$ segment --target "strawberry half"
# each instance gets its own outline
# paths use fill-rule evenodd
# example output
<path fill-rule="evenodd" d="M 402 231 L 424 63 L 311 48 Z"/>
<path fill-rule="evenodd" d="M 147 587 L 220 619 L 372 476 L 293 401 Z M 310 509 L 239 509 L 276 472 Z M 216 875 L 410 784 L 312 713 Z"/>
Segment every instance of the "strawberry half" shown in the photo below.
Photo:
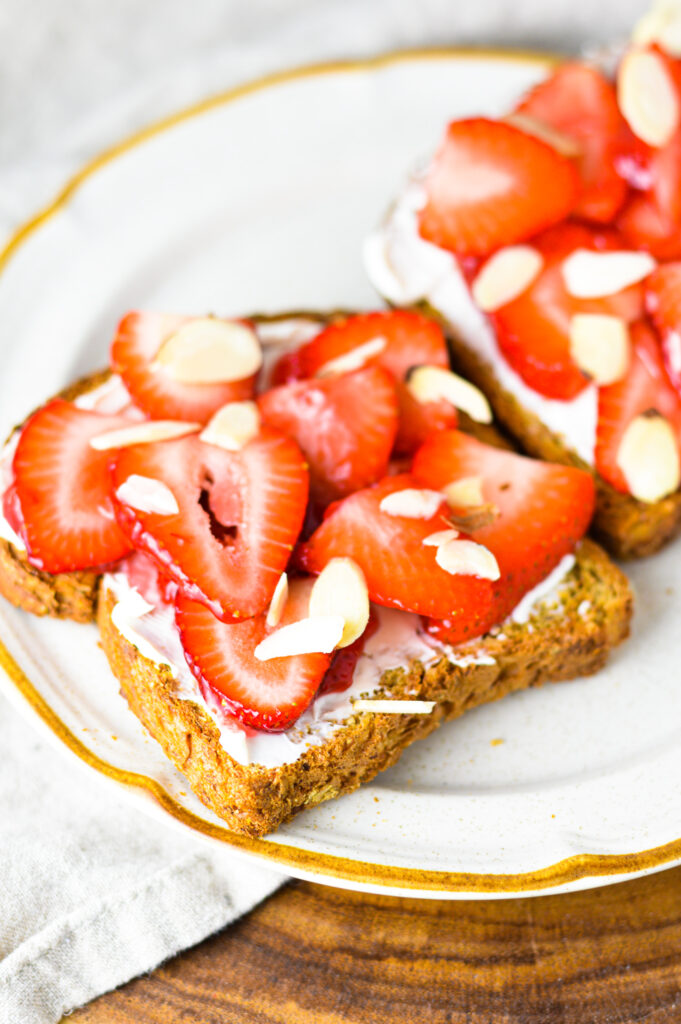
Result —
<path fill-rule="evenodd" d="M 424 404 L 417 402 L 406 387 L 405 380 L 408 373 L 414 366 L 425 365 L 449 368 L 449 360 L 446 342 L 441 329 L 435 322 L 419 314 L 406 311 L 387 311 L 356 315 L 330 325 L 313 339 L 292 353 L 285 354 L 275 367 L 273 378 L 281 383 L 303 377 L 313 377 L 332 361 L 379 339 L 385 342 L 383 349 L 368 358 L 365 365 L 379 365 L 395 380 L 399 404 L 399 424 L 395 447 L 397 453 L 411 454 L 433 430 L 457 426 L 457 411 L 447 402 L 441 401 Z"/>
<path fill-rule="evenodd" d="M 661 212 L 654 198 L 647 194 L 632 195 L 617 218 L 617 228 L 630 246 L 648 251 L 659 260 L 673 260 L 681 257 L 681 232 L 679 225 Z"/>
<path fill-rule="evenodd" d="M 61 399 L 54 399 L 33 415 L 22 429 L 13 463 L 14 483 L 5 498 L 5 512 L 12 527 L 25 543 L 31 564 L 51 574 L 93 568 L 117 561 L 129 552 L 131 545 L 115 522 L 108 467 L 111 457 L 111 451 L 95 451 L 89 443 L 93 437 L 130 424 L 125 418 L 103 415 L 81 409 Z"/>
<path fill-rule="evenodd" d="M 493 596 L 493 585 L 489 580 L 470 575 L 452 575 L 436 563 L 436 548 L 423 545 L 424 538 L 447 527 L 448 506 L 443 501 L 436 514 L 427 520 L 391 515 L 379 508 L 383 498 L 394 492 L 422 486 L 408 474 L 387 478 L 370 488 L 359 491 L 333 506 L 322 523 L 298 553 L 300 564 L 308 571 L 318 574 L 332 557 L 343 556 L 351 557 L 364 572 L 371 600 L 379 604 L 439 618 L 453 617 L 473 636 L 480 632 L 479 623 L 488 616 Z"/>
<path fill-rule="evenodd" d="M 646 300 L 646 307 L 660 336 L 664 361 L 669 377 L 677 391 L 681 396 L 681 262 L 660 265 L 647 279 Z"/>
<path fill-rule="evenodd" d="M 616 232 L 606 229 L 593 229 L 572 222 L 551 229 L 533 240 L 532 244 L 544 256 L 544 267 L 531 286 L 516 298 L 491 315 L 500 348 L 510 364 L 529 386 L 547 397 L 566 401 L 575 397 L 588 385 L 588 379 L 573 361 L 570 350 L 570 322 L 575 313 L 599 313 L 621 317 L 629 322 L 641 316 L 643 307 L 643 288 L 639 285 L 634 285 L 616 294 L 598 299 L 577 299 L 567 293 L 562 272 L 562 263 L 576 249 L 601 251 L 627 248 Z"/>
<path fill-rule="evenodd" d="M 506 123 L 479 118 L 452 122 L 424 181 L 428 200 L 420 215 L 419 228 L 422 236 L 437 245 L 452 250 L 460 255 L 484 255 L 497 248 L 518 242 L 562 220 L 569 215 L 577 200 L 579 185 L 578 173 L 572 163 L 544 142 Z"/>
<path fill-rule="evenodd" d="M 203 603 L 223 622 L 257 615 L 267 607 L 281 573 L 285 569 L 302 525 L 308 493 L 308 474 L 300 451 L 293 441 L 272 430 L 264 429 L 259 436 L 236 453 L 203 442 L 195 435 L 175 440 L 131 447 L 120 452 L 113 467 L 117 521 L 134 546 L 150 555 L 166 576 L 175 581 L 186 596 Z M 119 489 L 133 475 L 159 482 L 169 489 L 179 508 L 179 513 L 146 512 L 134 507 Z"/>
<path fill-rule="evenodd" d="M 550 78 L 533 88 L 517 107 L 517 112 L 554 129 L 575 142 L 580 154 L 575 159 L 579 169 L 581 188 L 573 214 L 584 219 L 600 222 L 610 222 L 624 202 L 628 188 L 616 170 L 619 143 L 626 126 L 618 107 L 614 86 L 595 68 L 582 62 L 569 62 L 560 66 Z"/>
<path fill-rule="evenodd" d="M 160 367 L 153 367 L 154 360 L 164 342 L 182 327 L 191 322 L 191 317 L 145 312 L 130 312 L 120 322 L 111 349 L 111 369 L 121 376 L 135 404 L 151 418 L 183 420 L 206 423 L 216 411 L 228 402 L 250 399 L 254 391 L 255 377 L 227 383 L 203 384 L 190 384 L 175 381 Z"/>
<path fill-rule="evenodd" d="M 472 538 L 491 550 L 496 557 L 501 573 L 495 596 L 495 613 L 490 624 L 502 621 L 512 610 L 524 594 L 543 580 L 586 532 L 594 510 L 594 485 L 590 473 L 575 468 L 538 461 L 487 445 L 458 431 L 448 431 L 431 437 L 415 456 L 411 473 L 426 487 L 440 490 L 458 479 L 480 477 L 484 501 L 499 513 L 490 523 L 471 529 Z M 446 623 L 432 625 L 430 630 L 448 642 L 457 642 L 462 638 Z"/>
<path fill-rule="evenodd" d="M 260 730 L 274 732 L 288 729 L 309 706 L 317 691 L 331 660 L 331 654 L 316 653 L 283 657 L 260 661 L 254 655 L 255 648 L 271 632 L 307 616 L 312 579 L 292 581 L 283 615 L 277 627 L 267 627 L 265 612 L 241 623 L 228 624 L 217 620 L 205 606 L 179 594 L 176 603 L 176 619 L 187 662 L 206 699 L 217 696 L 222 707 L 247 726 Z"/>
<path fill-rule="evenodd" d="M 398 424 L 398 407 L 394 383 L 389 374 L 379 366 L 369 366 L 347 374 L 318 379 L 297 381 L 270 390 L 258 398 L 258 405 L 264 420 L 296 441 L 309 462 L 311 495 L 320 505 L 325 505 L 358 489 L 370 485 L 385 475 Z"/>
<path fill-rule="evenodd" d="M 677 435 L 681 438 L 681 402 L 666 373 L 658 340 L 652 328 L 646 322 L 640 322 L 631 327 L 632 357 L 629 371 L 623 380 L 598 390 L 598 419 L 595 455 L 595 465 L 602 477 L 623 494 L 629 492 L 627 481 L 617 461 L 623 435 L 629 425 L 638 416 L 653 410 L 667 418 Z"/>

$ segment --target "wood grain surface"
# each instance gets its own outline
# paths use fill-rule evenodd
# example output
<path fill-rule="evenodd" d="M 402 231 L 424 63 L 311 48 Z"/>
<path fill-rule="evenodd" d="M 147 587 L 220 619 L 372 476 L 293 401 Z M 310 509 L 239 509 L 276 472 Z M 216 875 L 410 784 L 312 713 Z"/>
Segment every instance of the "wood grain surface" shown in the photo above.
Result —
<path fill-rule="evenodd" d="M 435 901 L 363 895 L 294 881 L 244 919 L 145 977 L 101 998 L 67 1019 L 74 1024 L 365 1024 L 647 1024 L 681 1022 L 681 868 L 622 884 L 563 896 L 494 901 Z"/>

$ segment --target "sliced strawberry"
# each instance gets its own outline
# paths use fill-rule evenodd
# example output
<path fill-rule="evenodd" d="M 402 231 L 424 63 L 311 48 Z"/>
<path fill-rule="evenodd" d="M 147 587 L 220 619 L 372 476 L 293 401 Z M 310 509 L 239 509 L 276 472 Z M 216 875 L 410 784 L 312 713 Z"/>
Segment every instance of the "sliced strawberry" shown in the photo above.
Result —
<path fill-rule="evenodd" d="M 498 515 L 486 525 L 471 529 L 472 538 L 490 549 L 496 557 L 501 573 L 495 594 L 496 622 L 503 621 L 523 595 L 543 580 L 586 532 L 594 510 L 594 485 L 590 473 L 575 468 L 538 461 L 487 445 L 458 431 L 447 431 L 430 437 L 414 458 L 412 473 L 425 487 L 440 490 L 460 478 L 481 477 L 483 499 L 498 511 Z M 445 626 L 434 626 L 431 630 L 449 642 L 457 642 L 461 638 Z"/>
<path fill-rule="evenodd" d="M 90 438 L 130 424 L 124 417 L 106 416 L 81 409 L 61 399 L 54 399 L 33 415 L 22 429 L 13 463 L 14 484 L 4 502 L 7 518 L 15 531 L 25 543 L 31 564 L 52 574 L 98 567 L 119 560 L 130 550 L 130 544 L 115 522 L 108 469 L 111 451 L 100 452 L 90 447 Z"/>
<path fill-rule="evenodd" d="M 646 322 L 639 322 L 632 327 L 631 334 L 633 346 L 631 367 L 625 378 L 614 384 L 598 389 L 598 421 L 595 454 L 595 465 L 602 477 L 618 490 L 628 494 L 629 489 L 624 475 L 617 461 L 622 438 L 626 429 L 637 416 L 653 410 L 666 417 L 677 432 L 677 436 L 681 437 L 681 400 L 671 385 L 665 369 L 658 340 L 652 328 Z"/>
<path fill-rule="evenodd" d="M 187 384 L 173 380 L 163 369 L 152 365 L 161 345 L 173 334 L 191 321 L 191 317 L 145 312 L 130 312 L 120 322 L 111 350 L 111 365 L 113 372 L 121 376 L 136 405 L 152 418 L 179 419 L 204 423 L 227 402 L 248 399 L 253 396 L 255 377 L 227 383 L 207 384 Z"/>
<path fill-rule="evenodd" d="M 679 394 L 681 394 L 681 262 L 660 265 L 647 279 L 646 306 L 660 336 L 664 361 L 670 379 Z"/>
<path fill-rule="evenodd" d="M 446 342 L 441 329 L 435 322 L 419 314 L 406 311 L 386 311 L 356 315 L 330 325 L 317 336 L 294 352 L 283 356 L 275 368 L 273 379 L 281 382 L 302 377 L 313 377 L 330 362 L 378 339 L 385 340 L 385 347 L 367 360 L 366 365 L 373 364 L 382 366 L 395 379 L 399 403 L 399 427 L 395 447 L 398 453 L 412 453 L 431 431 L 455 426 L 457 421 L 456 410 L 446 401 L 419 404 L 406 387 L 405 378 L 410 369 L 419 365 L 432 365 L 448 369 L 449 360 Z"/>
<path fill-rule="evenodd" d="M 385 475 L 398 426 L 398 406 L 394 383 L 389 374 L 379 366 L 369 366 L 350 373 L 326 378 L 297 381 L 270 390 L 258 398 L 259 409 L 266 422 L 295 439 L 309 462 L 311 494 L 317 503 L 325 505 L 358 489 L 370 485 Z"/>
<path fill-rule="evenodd" d="M 371 600 L 380 604 L 439 618 L 451 617 L 457 619 L 471 636 L 478 635 L 480 622 L 488 615 L 493 597 L 494 585 L 488 580 L 470 575 L 452 575 L 436 563 L 436 548 L 423 545 L 424 537 L 446 528 L 448 508 L 444 501 L 435 515 L 427 520 L 390 515 L 379 508 L 382 499 L 393 492 L 421 486 L 410 475 L 388 477 L 373 487 L 358 492 L 338 503 L 299 552 L 300 563 L 307 571 L 319 573 L 332 557 L 347 556 L 355 560 L 364 572 Z"/>
<path fill-rule="evenodd" d="M 575 216 L 599 222 L 610 222 L 624 202 L 627 187 L 615 168 L 619 142 L 626 125 L 619 110 L 614 87 L 596 67 L 580 62 L 569 62 L 562 65 L 545 81 L 534 87 L 518 106 L 518 112 L 552 128 L 575 141 L 581 151 L 576 160 L 581 180 L 580 194 L 573 212 Z"/>
<path fill-rule="evenodd" d="M 617 228 L 630 246 L 648 251 L 657 258 L 663 260 L 671 260 L 681 257 L 681 230 L 678 225 L 663 214 L 652 197 L 647 194 L 632 195 L 617 219 Z"/>
<path fill-rule="evenodd" d="M 161 483 L 171 491 L 179 507 L 178 515 L 140 511 L 125 500 L 123 491 L 116 494 L 116 515 L 120 525 L 135 547 L 147 552 L 188 597 L 206 604 L 224 622 L 256 615 L 267 607 L 280 575 L 284 571 L 302 526 L 307 499 L 308 477 L 303 458 L 295 442 L 267 428 L 240 451 L 234 453 L 201 441 L 194 435 L 176 440 L 132 447 L 121 451 L 113 467 L 114 486 L 118 490 L 131 476 L 142 476 Z"/>
<path fill-rule="evenodd" d="M 572 399 L 584 389 L 589 381 L 573 361 L 570 352 L 570 322 L 575 313 L 599 313 L 613 315 L 631 321 L 641 316 L 643 305 L 643 288 L 638 284 L 611 296 L 590 300 L 577 299 L 568 294 L 563 278 L 562 263 L 576 249 L 604 250 L 625 249 L 627 244 L 613 231 L 569 223 L 549 230 L 531 242 L 544 256 L 544 268 L 530 287 L 515 299 L 492 314 L 499 345 L 509 363 L 530 387 L 548 397 L 566 401 Z"/>
<path fill-rule="evenodd" d="M 187 662 L 207 699 L 217 696 L 221 705 L 244 724 L 255 729 L 274 732 L 288 729 L 308 707 L 319 687 L 332 655 L 318 653 L 275 658 L 265 661 L 258 660 L 254 653 L 256 646 L 275 628 L 267 626 L 265 612 L 240 623 L 229 624 L 218 621 L 204 605 L 179 594 L 176 603 L 176 618 Z M 292 580 L 285 609 L 277 629 L 307 616 L 312 580 Z"/>
<path fill-rule="evenodd" d="M 564 219 L 571 212 L 577 199 L 579 184 L 578 174 L 572 163 L 544 142 L 505 123 L 479 118 L 452 122 L 429 170 L 425 183 L 427 202 L 420 215 L 420 233 L 427 240 L 462 255 L 483 255 L 499 247 L 520 241 Z"/>

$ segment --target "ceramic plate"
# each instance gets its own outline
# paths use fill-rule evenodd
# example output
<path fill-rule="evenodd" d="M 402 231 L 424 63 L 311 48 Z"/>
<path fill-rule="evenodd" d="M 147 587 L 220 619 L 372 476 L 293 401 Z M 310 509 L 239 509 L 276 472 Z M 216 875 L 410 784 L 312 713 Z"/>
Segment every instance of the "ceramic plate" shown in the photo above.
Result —
<path fill-rule="evenodd" d="M 109 338 L 121 313 L 144 306 L 178 312 L 231 314 L 291 307 L 368 306 L 378 302 L 362 271 L 361 242 L 420 155 L 431 153 L 447 119 L 474 113 L 498 114 L 549 69 L 549 59 L 516 55 L 433 52 L 395 55 L 369 62 L 312 68 L 277 76 L 212 100 L 142 134 L 86 168 L 49 209 L 20 231 L 3 256 L 0 278 L 0 433 L 69 380 L 105 363 Z M 119 785 L 140 805 L 208 838 L 275 862 L 293 874 L 354 888 L 434 896 L 505 895 L 586 887 L 681 861 L 681 692 L 675 667 L 680 606 L 681 544 L 659 558 L 631 567 L 639 603 L 633 637 L 598 677 L 527 692 L 471 713 L 408 750 L 398 765 L 358 792 L 301 815 L 270 839 L 255 841 L 233 836 L 199 803 L 126 707 L 97 644 L 95 628 L 32 618 L 0 603 L 0 628 L 3 689 L 59 742 Z"/>

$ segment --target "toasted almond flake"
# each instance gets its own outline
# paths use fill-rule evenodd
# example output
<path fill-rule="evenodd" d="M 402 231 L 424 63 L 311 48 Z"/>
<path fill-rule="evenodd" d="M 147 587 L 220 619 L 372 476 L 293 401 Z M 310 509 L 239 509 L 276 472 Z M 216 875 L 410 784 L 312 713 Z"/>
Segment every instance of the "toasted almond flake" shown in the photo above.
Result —
<path fill-rule="evenodd" d="M 472 297 L 482 312 L 492 312 L 502 307 L 523 293 L 533 282 L 543 267 L 543 258 L 539 251 L 528 245 L 507 246 L 499 250 L 485 262 L 472 284 Z"/>
<path fill-rule="evenodd" d="M 436 555 L 436 561 L 439 566 L 449 573 L 455 575 L 471 575 L 491 580 L 497 580 L 500 576 L 500 571 L 495 557 L 489 549 L 473 541 L 467 540 L 455 539 L 447 542 L 437 548 Z"/>
<path fill-rule="evenodd" d="M 666 418 L 655 412 L 637 416 L 628 426 L 621 440 L 616 461 L 624 475 L 632 496 L 643 502 L 654 503 L 677 490 L 681 479 L 678 446 L 674 432 Z"/>
<path fill-rule="evenodd" d="M 458 479 L 447 485 L 442 492 L 448 504 L 454 508 L 480 506 L 485 504 L 485 499 L 483 493 L 483 482 L 480 476 L 471 476 Z"/>
<path fill-rule="evenodd" d="M 317 578 L 312 588 L 309 603 L 309 613 L 310 617 L 342 615 L 345 625 L 339 647 L 345 647 L 352 643 L 362 635 L 369 621 L 370 611 L 369 595 L 364 573 L 354 560 L 347 557 L 338 557 L 330 560 Z"/>
<path fill-rule="evenodd" d="M 628 326 L 625 321 L 618 317 L 600 314 L 575 314 L 570 321 L 570 353 L 576 365 L 598 385 L 609 385 L 621 379 L 627 372 L 630 361 L 630 342 Z"/>
<path fill-rule="evenodd" d="M 387 342 L 385 337 L 379 336 L 359 345 L 347 352 L 322 365 L 316 373 L 316 377 L 326 377 L 351 372 L 364 366 L 368 360 L 379 354 L 385 349 Z"/>
<path fill-rule="evenodd" d="M 503 118 L 506 122 L 527 134 L 532 135 L 551 146 L 562 155 L 570 157 L 579 156 L 583 150 L 576 139 L 559 131 L 551 126 L 532 116 L 521 112 L 516 112 Z"/>
<path fill-rule="evenodd" d="M 435 706 L 435 701 L 413 700 L 367 699 L 358 699 L 353 702 L 353 711 L 392 714 L 430 714 Z"/>
<path fill-rule="evenodd" d="M 382 499 L 379 507 L 382 512 L 395 517 L 430 519 L 436 513 L 443 501 L 443 497 L 440 492 L 426 489 L 407 488 L 387 495 Z"/>
<path fill-rule="evenodd" d="M 459 535 L 459 531 L 452 528 L 434 532 L 423 538 L 422 544 L 425 546 L 431 546 L 438 547 L 450 540 L 456 539 Z"/>
<path fill-rule="evenodd" d="M 90 446 L 97 451 L 121 448 L 139 444 L 150 443 L 177 438 L 201 430 L 201 425 L 197 423 L 167 420 L 138 422 L 130 426 L 106 432 L 90 439 Z"/>
<path fill-rule="evenodd" d="M 657 43 L 665 52 L 674 57 L 681 57 L 681 6 L 677 0 L 658 0 L 647 13 L 642 16 L 634 27 L 631 38 L 634 43 L 641 46 Z"/>
<path fill-rule="evenodd" d="M 620 62 L 617 78 L 617 93 L 620 110 L 635 135 L 650 146 L 661 147 L 668 143 L 679 125 L 679 104 L 674 84 L 660 55 L 645 49 L 631 49 Z"/>
<path fill-rule="evenodd" d="M 254 654 L 258 660 L 265 661 L 281 657 L 288 657 L 314 653 L 331 653 L 338 645 L 343 635 L 345 624 L 344 616 L 338 615 L 307 617 L 284 626 L 267 636 L 255 647 Z"/>
<path fill-rule="evenodd" d="M 280 622 L 288 597 L 289 588 L 287 575 L 284 571 L 280 577 L 275 588 L 266 617 L 266 625 L 271 628 L 276 627 Z"/>
<path fill-rule="evenodd" d="M 249 378 L 259 371 L 262 364 L 262 351 L 256 334 L 253 329 L 242 323 L 211 318 L 197 318 L 184 325 L 164 342 L 156 356 L 154 367 L 160 368 L 174 380 L 182 383 L 193 384 L 225 383 Z"/>
<path fill-rule="evenodd" d="M 260 414 L 256 403 L 249 401 L 228 403 L 217 411 L 200 435 L 200 440 L 206 443 L 214 445 L 230 451 L 236 451 L 240 450 L 259 433 L 261 424 Z"/>
<path fill-rule="evenodd" d="M 605 297 L 615 294 L 628 287 L 645 279 L 657 266 L 655 259 L 648 253 L 636 251 L 620 251 L 600 252 L 584 249 L 576 249 L 562 264 L 562 273 L 566 289 L 573 297 L 585 299 Z"/>
<path fill-rule="evenodd" d="M 486 398 L 479 389 L 453 372 L 439 367 L 424 365 L 412 369 L 407 377 L 407 385 L 410 392 L 418 402 L 425 403 L 446 400 L 478 422 L 487 423 L 492 422 L 492 412 Z"/>
<path fill-rule="evenodd" d="M 179 513 L 179 506 L 174 494 L 166 484 L 158 480 L 138 474 L 132 474 L 116 489 L 116 496 L 119 501 L 142 512 L 164 515 L 175 515 Z"/>
<path fill-rule="evenodd" d="M 490 525 L 499 517 L 500 512 L 498 506 L 492 503 L 486 503 L 482 505 L 471 506 L 461 512 L 452 510 L 446 517 L 451 526 L 464 533 L 473 533 Z"/>

